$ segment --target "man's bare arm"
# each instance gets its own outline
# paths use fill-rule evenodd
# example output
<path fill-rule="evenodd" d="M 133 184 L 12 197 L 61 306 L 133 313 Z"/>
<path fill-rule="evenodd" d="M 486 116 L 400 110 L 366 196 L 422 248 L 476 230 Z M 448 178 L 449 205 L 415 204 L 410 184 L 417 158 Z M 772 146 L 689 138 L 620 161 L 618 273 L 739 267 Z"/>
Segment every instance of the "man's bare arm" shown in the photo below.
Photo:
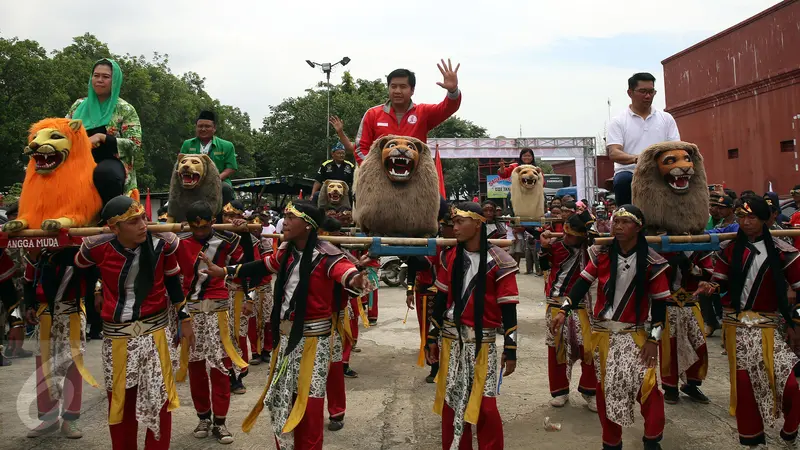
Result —
<path fill-rule="evenodd" d="M 220 175 L 220 179 L 223 180 L 227 179 L 228 178 L 234 173 L 235 173 L 235 170 L 231 168 L 225 168 Z"/>
<path fill-rule="evenodd" d="M 312 196 L 321 189 L 322 184 L 320 182 L 316 181 L 315 181 L 313 186 L 312 188 L 312 192 L 311 194 Z"/>
<path fill-rule="evenodd" d="M 613 144 L 608 146 L 607 145 L 607 150 L 609 158 L 614 162 L 620 164 L 636 164 L 638 160 L 638 155 L 633 155 L 625 153 L 622 146 L 618 144 Z"/>

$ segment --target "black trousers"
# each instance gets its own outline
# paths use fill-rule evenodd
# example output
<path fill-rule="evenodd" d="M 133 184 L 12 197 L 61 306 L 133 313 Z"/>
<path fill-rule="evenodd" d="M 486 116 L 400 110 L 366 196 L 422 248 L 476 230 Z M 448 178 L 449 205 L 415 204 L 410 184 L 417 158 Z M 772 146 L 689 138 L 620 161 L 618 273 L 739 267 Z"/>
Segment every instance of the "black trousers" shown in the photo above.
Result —
<path fill-rule="evenodd" d="M 119 159 L 113 158 L 109 158 L 100 161 L 97 165 L 94 171 L 93 176 L 94 183 L 104 205 L 113 198 L 124 194 L 124 187 L 126 175 L 123 163 Z"/>

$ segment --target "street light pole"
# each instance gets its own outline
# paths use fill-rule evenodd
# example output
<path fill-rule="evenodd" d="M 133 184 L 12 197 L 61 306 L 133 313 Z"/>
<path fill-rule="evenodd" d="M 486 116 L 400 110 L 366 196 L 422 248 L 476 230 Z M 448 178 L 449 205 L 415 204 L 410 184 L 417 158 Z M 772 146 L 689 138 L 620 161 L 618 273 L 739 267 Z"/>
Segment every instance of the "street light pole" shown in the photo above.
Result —
<path fill-rule="evenodd" d="M 327 109 L 326 132 L 326 160 L 330 158 L 330 116 L 330 94 L 331 90 L 330 77 L 330 71 L 326 72 L 327 80 Z"/>
<path fill-rule="evenodd" d="M 331 91 L 330 77 L 333 67 L 340 64 L 343 66 L 347 65 L 352 60 L 348 57 L 344 57 L 339 61 L 335 63 L 317 63 L 310 60 L 306 60 L 306 63 L 312 68 L 320 67 L 326 75 L 327 91 L 327 106 L 326 129 L 326 159 L 330 158 L 330 103 L 330 89 Z"/>

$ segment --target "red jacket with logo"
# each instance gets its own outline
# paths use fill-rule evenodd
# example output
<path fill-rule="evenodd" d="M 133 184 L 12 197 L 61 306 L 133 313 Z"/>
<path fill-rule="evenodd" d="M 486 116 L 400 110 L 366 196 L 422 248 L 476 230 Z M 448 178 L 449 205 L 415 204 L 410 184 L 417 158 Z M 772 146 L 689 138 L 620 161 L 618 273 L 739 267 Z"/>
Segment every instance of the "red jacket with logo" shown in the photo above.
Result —
<path fill-rule="evenodd" d="M 438 104 L 413 104 L 398 123 L 396 115 L 389 102 L 370 108 L 363 117 L 356 137 L 355 148 L 355 154 L 356 162 L 360 165 L 375 140 L 386 135 L 412 136 L 426 143 L 428 132 L 447 119 L 459 109 L 462 97 L 460 90 L 453 94 L 448 93 L 443 101 Z"/>

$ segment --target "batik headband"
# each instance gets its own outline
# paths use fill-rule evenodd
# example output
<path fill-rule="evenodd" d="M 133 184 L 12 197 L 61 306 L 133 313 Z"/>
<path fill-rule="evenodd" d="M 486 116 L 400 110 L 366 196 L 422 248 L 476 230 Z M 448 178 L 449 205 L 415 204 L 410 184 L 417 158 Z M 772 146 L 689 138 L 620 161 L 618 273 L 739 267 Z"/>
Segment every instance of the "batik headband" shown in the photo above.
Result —
<path fill-rule="evenodd" d="M 481 223 L 485 223 L 487 221 L 485 217 L 481 214 L 475 213 L 476 212 L 462 210 L 458 208 L 453 208 L 452 212 L 453 216 L 456 216 L 468 218 L 480 221 Z"/>
<path fill-rule="evenodd" d="M 244 211 L 234 207 L 231 203 L 229 203 L 224 206 L 222 211 L 224 215 L 243 215 Z"/>
<path fill-rule="evenodd" d="M 145 213 L 145 209 L 139 202 L 133 201 L 127 210 L 122 214 L 112 217 L 107 220 L 107 225 L 112 226 L 118 223 L 127 221 L 135 217 L 140 216 Z"/>
<path fill-rule="evenodd" d="M 284 214 L 290 213 L 299 218 L 305 221 L 309 224 L 315 229 L 318 229 L 318 225 L 314 219 L 307 214 L 302 212 L 295 208 L 295 207 L 290 201 L 286 206 L 284 210 Z"/>
<path fill-rule="evenodd" d="M 793 189 L 790 191 L 790 195 L 800 195 L 800 189 Z"/>
<path fill-rule="evenodd" d="M 623 207 L 616 209 L 613 215 L 614 218 L 627 218 L 631 220 L 637 224 L 637 225 L 642 226 L 642 220 L 634 214 L 628 211 Z"/>

